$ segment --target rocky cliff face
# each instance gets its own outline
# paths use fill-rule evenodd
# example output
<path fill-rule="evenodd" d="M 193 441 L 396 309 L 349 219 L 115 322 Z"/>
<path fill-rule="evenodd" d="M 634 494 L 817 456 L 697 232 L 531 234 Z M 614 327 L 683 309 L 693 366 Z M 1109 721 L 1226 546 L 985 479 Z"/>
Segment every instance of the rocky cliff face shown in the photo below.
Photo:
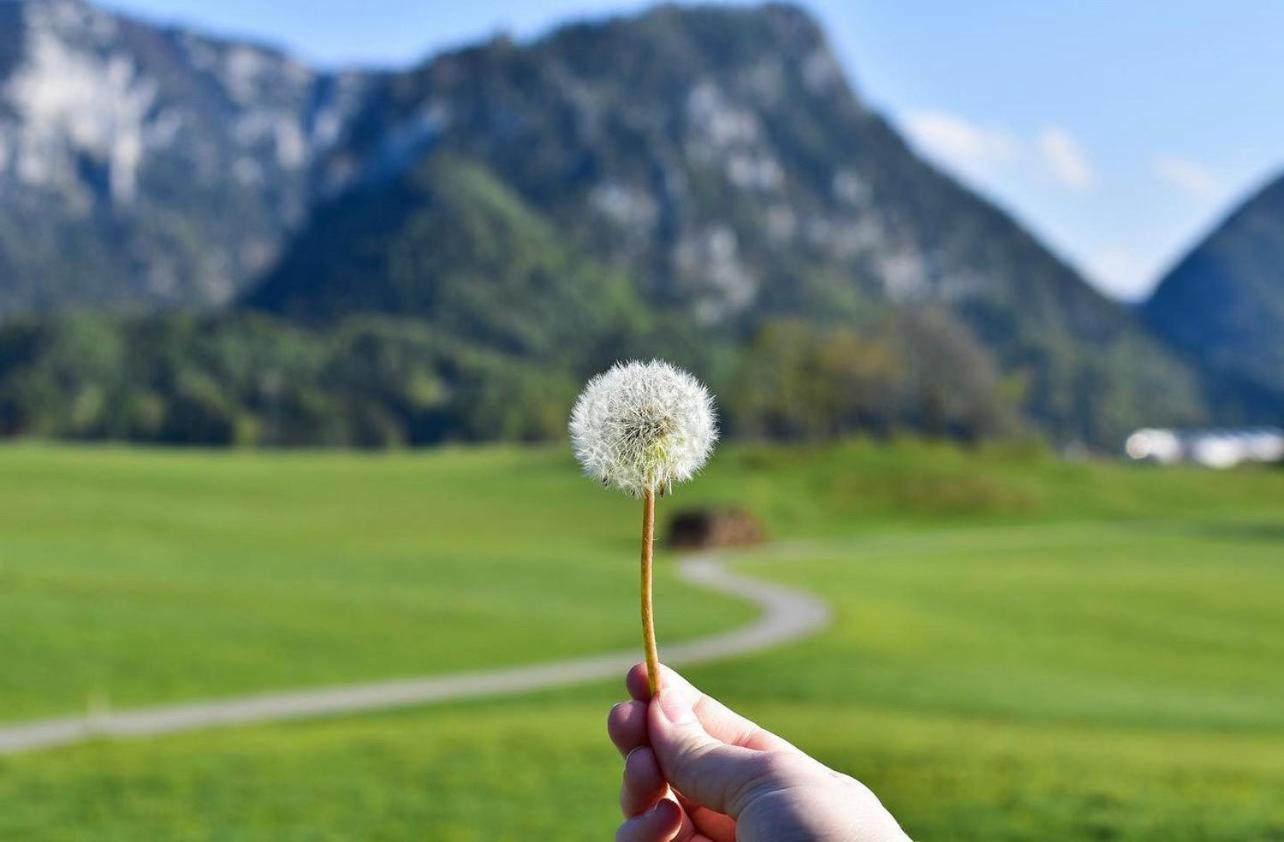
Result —
<path fill-rule="evenodd" d="M 0 314 L 77 305 L 206 305 L 224 302 L 273 263 L 285 234 L 303 219 L 309 206 L 309 167 L 338 137 L 370 81 L 364 74 L 322 74 L 273 49 L 150 26 L 74 0 L 21 0 L 0 6 Z"/>

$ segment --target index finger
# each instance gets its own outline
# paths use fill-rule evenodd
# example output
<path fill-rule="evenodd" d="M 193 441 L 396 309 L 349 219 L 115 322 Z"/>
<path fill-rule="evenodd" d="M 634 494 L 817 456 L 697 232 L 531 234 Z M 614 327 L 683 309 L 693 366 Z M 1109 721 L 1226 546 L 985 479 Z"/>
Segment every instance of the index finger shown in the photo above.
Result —
<path fill-rule="evenodd" d="M 667 689 L 677 689 L 687 695 L 697 716 L 705 730 L 713 737 L 728 744 L 758 750 L 785 750 L 795 752 L 800 751 L 787 741 L 760 727 L 750 720 L 733 711 L 714 698 L 700 691 L 678 673 L 666 666 L 661 665 L 660 685 Z M 632 697 L 639 702 L 650 702 L 649 684 L 645 664 L 636 664 L 629 671 L 626 678 L 626 685 Z"/>

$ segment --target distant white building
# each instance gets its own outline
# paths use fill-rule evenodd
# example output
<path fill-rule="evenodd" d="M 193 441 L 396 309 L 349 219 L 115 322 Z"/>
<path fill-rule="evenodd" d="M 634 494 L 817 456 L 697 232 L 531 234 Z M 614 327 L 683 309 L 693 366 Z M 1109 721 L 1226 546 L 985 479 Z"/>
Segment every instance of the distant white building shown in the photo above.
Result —
<path fill-rule="evenodd" d="M 1178 430 L 1154 428 L 1142 428 L 1131 434 L 1125 442 L 1125 453 L 1130 459 L 1165 464 L 1188 462 L 1211 468 L 1221 469 L 1252 462 L 1266 463 L 1284 460 L 1284 431 L 1277 428 L 1212 429 L 1208 430 Z"/>

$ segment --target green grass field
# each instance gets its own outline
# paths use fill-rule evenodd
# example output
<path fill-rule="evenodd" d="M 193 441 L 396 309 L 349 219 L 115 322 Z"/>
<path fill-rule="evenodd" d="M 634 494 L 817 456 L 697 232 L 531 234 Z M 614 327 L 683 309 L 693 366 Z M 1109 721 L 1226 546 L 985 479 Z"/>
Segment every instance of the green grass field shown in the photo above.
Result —
<path fill-rule="evenodd" d="M 835 626 L 807 642 L 690 671 L 692 679 L 829 762 L 866 780 L 918 839 L 1284 839 L 1284 471 L 1259 469 L 1224 473 L 1068 463 L 1018 448 L 968 452 L 931 444 L 852 444 L 817 450 L 723 447 L 707 474 L 662 507 L 722 500 L 760 511 L 781 544 L 743 557 L 740 569 L 821 593 L 836 608 Z M 410 455 L 233 454 L 17 447 L 0 451 L 0 721 L 63 713 L 106 701 L 119 706 L 314 684 L 514 664 L 635 645 L 636 505 L 581 480 L 562 450 L 452 450 Z M 619 764 L 602 731 L 605 712 L 623 690 L 600 684 L 512 699 L 78 747 L 0 758 L 0 839 L 265 839 L 602 840 L 614 833 Z M 658 590 L 661 643 L 746 622 L 750 608 L 682 586 L 662 570 Z"/>

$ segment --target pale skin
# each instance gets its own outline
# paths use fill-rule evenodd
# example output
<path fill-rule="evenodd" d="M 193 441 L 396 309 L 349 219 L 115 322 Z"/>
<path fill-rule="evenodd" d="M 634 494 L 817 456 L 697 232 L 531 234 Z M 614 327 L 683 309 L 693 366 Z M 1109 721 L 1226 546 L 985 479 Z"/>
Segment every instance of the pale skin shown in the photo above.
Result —
<path fill-rule="evenodd" d="M 761 728 L 700 691 L 668 667 L 661 667 L 659 695 L 652 697 L 644 663 L 631 668 L 625 682 L 632 699 L 614 706 L 608 717 L 608 734 L 625 759 L 620 805 L 626 818 L 616 834 L 616 842 L 906 842 L 909 838 L 874 794 L 859 781 L 826 767 L 785 740 Z"/>

